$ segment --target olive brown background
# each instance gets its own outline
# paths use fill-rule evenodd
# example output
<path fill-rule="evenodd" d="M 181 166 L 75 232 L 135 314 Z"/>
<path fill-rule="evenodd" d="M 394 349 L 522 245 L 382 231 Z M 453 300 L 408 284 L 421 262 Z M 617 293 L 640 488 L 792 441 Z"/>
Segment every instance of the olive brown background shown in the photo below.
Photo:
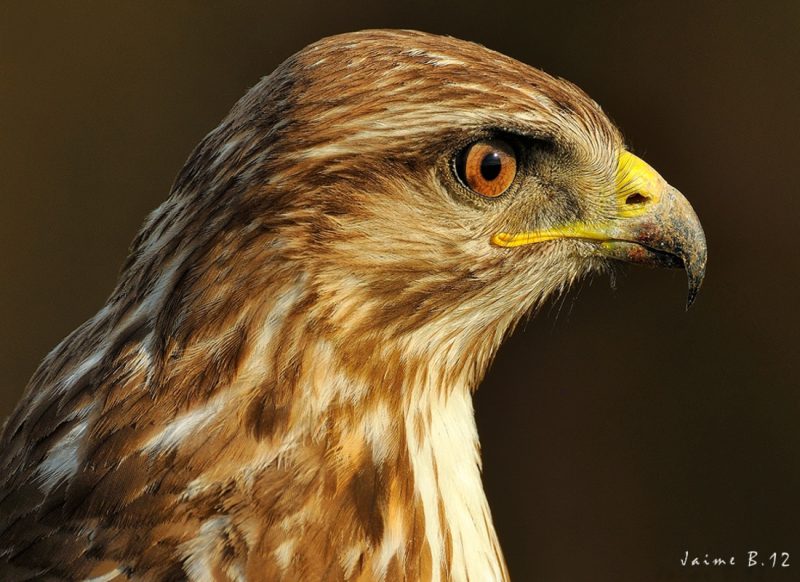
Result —
<path fill-rule="evenodd" d="M 129 244 L 146 214 L 165 198 L 172 180 L 195 144 L 211 130 L 244 91 L 293 52 L 324 35 L 372 27 L 409 27 L 473 40 L 575 82 L 597 100 L 622 129 L 633 148 L 689 197 L 703 222 L 709 243 L 709 274 L 695 307 L 684 312 L 685 280 L 682 273 L 624 267 L 618 271 L 615 289 L 606 276 L 587 281 L 522 325 L 502 349 L 476 397 L 488 496 L 513 578 L 518 581 L 800 580 L 800 392 L 798 384 L 798 237 L 800 138 L 800 2 L 576 3 L 464 1 L 456 2 L 144 2 L 2 3 L 0 17 L 0 418 L 8 413 L 40 360 L 60 339 L 99 309 L 111 290 Z M 736 567 L 682 569 L 679 560 L 685 552 L 737 558 Z M 789 568 L 746 567 L 746 551 L 790 552 Z"/>

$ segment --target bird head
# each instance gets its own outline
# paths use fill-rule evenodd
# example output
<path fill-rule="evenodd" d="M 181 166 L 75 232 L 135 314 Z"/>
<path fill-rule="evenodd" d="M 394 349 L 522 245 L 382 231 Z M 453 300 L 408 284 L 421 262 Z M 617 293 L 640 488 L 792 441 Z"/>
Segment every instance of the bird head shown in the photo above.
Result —
<path fill-rule="evenodd" d="M 220 307 L 295 297 L 314 330 L 328 330 L 340 349 L 353 349 L 352 359 L 374 351 L 374 345 L 403 343 L 421 353 L 437 347 L 463 354 L 478 351 L 490 355 L 517 320 L 546 297 L 613 260 L 686 268 L 692 302 L 703 278 L 706 250 L 702 227 L 686 199 L 645 162 L 626 149 L 620 134 L 595 102 L 574 85 L 471 42 L 409 31 L 368 31 L 323 39 L 289 58 L 241 99 L 224 122 L 200 144 L 177 180 L 172 198 L 143 231 L 138 247 L 162 249 L 165 233 L 196 245 L 182 255 L 188 263 L 172 309 L 164 310 L 169 337 L 181 336 L 175 326 L 192 317 L 204 324 Z M 209 290 L 222 280 L 221 292 Z"/>

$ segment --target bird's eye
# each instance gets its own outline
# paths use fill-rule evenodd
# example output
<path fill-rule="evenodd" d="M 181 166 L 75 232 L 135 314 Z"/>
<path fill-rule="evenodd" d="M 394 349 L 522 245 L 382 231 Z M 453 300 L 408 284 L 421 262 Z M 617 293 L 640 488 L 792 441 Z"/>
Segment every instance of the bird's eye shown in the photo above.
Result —
<path fill-rule="evenodd" d="M 516 153 L 513 147 L 505 141 L 497 139 L 475 142 L 463 150 L 456 160 L 456 172 L 462 183 L 475 192 L 485 197 L 493 198 L 501 195 L 510 187 L 516 175 L 517 167 Z"/>

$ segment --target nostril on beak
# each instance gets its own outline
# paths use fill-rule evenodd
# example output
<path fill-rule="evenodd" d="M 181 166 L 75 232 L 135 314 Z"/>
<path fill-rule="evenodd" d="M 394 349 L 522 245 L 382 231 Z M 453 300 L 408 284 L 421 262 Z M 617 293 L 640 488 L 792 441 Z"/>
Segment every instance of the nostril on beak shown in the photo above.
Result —
<path fill-rule="evenodd" d="M 637 192 L 628 196 L 624 202 L 628 205 L 636 205 L 643 204 L 649 201 L 649 197 L 645 196 L 638 192 Z"/>

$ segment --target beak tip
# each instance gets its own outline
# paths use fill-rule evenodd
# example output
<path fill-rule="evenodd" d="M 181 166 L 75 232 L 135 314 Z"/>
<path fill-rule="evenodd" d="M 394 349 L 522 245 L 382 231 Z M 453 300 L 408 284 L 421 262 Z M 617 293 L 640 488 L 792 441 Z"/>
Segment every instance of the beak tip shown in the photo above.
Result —
<path fill-rule="evenodd" d="M 690 287 L 687 299 L 686 308 L 687 313 L 695 301 L 699 290 L 697 287 Z"/>
<path fill-rule="evenodd" d="M 687 311 L 692 306 L 696 299 L 702 285 L 705 276 L 706 264 L 705 244 L 702 247 L 702 255 L 699 260 L 687 263 L 685 261 L 685 268 L 688 280 L 688 292 L 686 308 Z"/>

